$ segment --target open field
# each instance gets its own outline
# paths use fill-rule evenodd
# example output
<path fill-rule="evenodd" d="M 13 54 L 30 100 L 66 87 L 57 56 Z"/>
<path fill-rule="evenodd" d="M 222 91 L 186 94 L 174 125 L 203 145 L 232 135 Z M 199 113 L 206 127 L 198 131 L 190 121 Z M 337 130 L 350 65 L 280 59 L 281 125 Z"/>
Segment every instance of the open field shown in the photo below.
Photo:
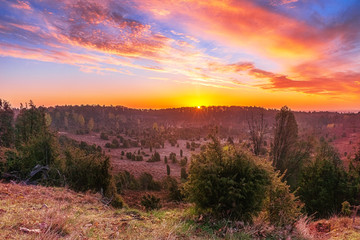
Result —
<path fill-rule="evenodd" d="M 171 146 L 171 144 L 165 141 L 164 148 L 154 149 L 152 153 L 148 148 L 141 149 L 141 147 L 110 149 L 105 148 L 105 144 L 112 140 L 112 138 L 109 140 L 104 140 L 100 138 L 100 134 L 96 133 L 93 133 L 85 135 L 79 135 L 73 134 L 66 132 L 60 132 L 59 135 L 64 135 L 68 137 L 77 141 L 83 141 L 89 144 L 94 144 L 102 147 L 111 158 L 112 167 L 113 174 L 123 170 L 126 170 L 138 177 L 144 172 L 147 172 L 153 175 L 156 180 L 159 180 L 166 176 L 167 176 L 166 165 L 164 162 L 164 157 L 167 156 L 169 158 L 170 153 L 176 153 L 177 159 L 179 162 L 180 158 L 180 149 L 184 150 L 183 151 L 183 158 L 187 157 L 190 163 L 191 155 L 197 153 L 201 150 L 197 147 L 194 152 L 186 148 L 186 140 L 178 140 L 179 147 L 175 146 Z M 150 156 L 144 157 L 144 161 L 133 161 L 126 158 L 126 156 L 121 156 L 121 151 L 128 152 L 136 152 L 139 150 Z M 181 166 L 177 163 L 173 163 L 168 159 L 168 163 L 171 169 L 171 176 L 180 179 L 180 174 Z M 150 157 L 156 150 L 160 154 L 161 160 L 160 162 L 146 162 Z M 196 141 L 196 143 L 204 144 L 204 141 Z"/>

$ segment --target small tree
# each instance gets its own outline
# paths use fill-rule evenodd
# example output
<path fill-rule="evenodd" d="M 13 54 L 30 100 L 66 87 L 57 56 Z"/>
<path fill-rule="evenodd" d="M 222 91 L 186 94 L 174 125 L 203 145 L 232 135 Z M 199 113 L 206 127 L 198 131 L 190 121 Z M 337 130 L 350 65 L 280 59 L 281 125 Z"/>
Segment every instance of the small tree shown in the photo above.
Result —
<path fill-rule="evenodd" d="M 249 155 L 241 151 L 237 151 L 232 147 L 228 147 L 228 151 L 222 148 L 218 139 L 212 136 L 212 143 L 208 144 L 207 149 L 198 155 L 194 155 L 190 167 L 188 180 L 185 186 L 189 201 L 195 203 L 195 207 L 200 211 L 210 211 L 213 215 L 222 217 L 225 216 L 246 221 L 251 221 L 253 215 L 256 215 L 262 208 L 267 189 L 270 183 L 270 178 L 268 172 L 261 166 Z"/>
<path fill-rule="evenodd" d="M 264 121 L 264 109 L 261 109 L 257 114 L 255 117 L 253 111 L 251 111 L 251 115 L 247 117 L 248 124 L 250 136 L 250 140 L 251 140 L 253 146 L 252 150 L 255 155 L 260 155 L 261 151 L 261 147 L 262 147 L 265 130 L 266 125 Z"/>
<path fill-rule="evenodd" d="M 297 142 L 298 138 L 298 128 L 296 120 L 294 115 L 288 107 L 284 106 L 276 116 L 275 121 L 276 119 L 275 128 L 275 133 L 272 151 L 273 161 L 273 165 L 279 170 L 284 173 L 287 168 L 286 160 L 288 159 Z"/>
<path fill-rule="evenodd" d="M 186 170 L 183 166 L 181 169 L 181 178 L 182 180 L 186 180 L 188 177 L 188 173 L 187 175 Z"/>
<path fill-rule="evenodd" d="M 289 108 L 285 105 L 276 116 L 275 131 L 274 141 L 272 146 L 272 150 L 273 166 L 283 174 L 284 174 L 284 178 L 290 185 L 294 190 L 298 185 L 300 176 L 303 166 L 309 162 L 312 145 L 310 141 L 299 141 L 298 136 L 298 128 L 296 120 L 294 115 Z"/>
<path fill-rule="evenodd" d="M 319 217 L 327 217 L 332 214 L 340 212 L 342 202 L 351 198 L 351 192 L 352 188 L 349 184 L 348 180 L 348 176 L 342 165 L 339 165 L 330 158 L 323 155 L 324 151 L 320 149 L 316 157 L 315 161 L 304 169 L 300 183 L 300 188 L 298 192 L 301 200 L 305 203 L 305 210 L 310 214 L 315 214 Z"/>
<path fill-rule="evenodd" d="M 14 119 L 14 113 L 10 105 L 7 101 L 0 99 L 0 147 L 4 146 L 5 147 L 10 147 L 13 145 L 14 141 L 14 125 L 13 127 Z"/>
<path fill-rule="evenodd" d="M 166 167 L 167 171 L 167 175 L 170 176 L 170 167 L 167 163 Z"/>
<path fill-rule="evenodd" d="M 93 118 L 89 118 L 91 119 L 89 120 L 87 125 L 88 129 L 90 132 L 94 129 L 94 124 L 95 126 L 94 121 L 94 119 Z"/>
<path fill-rule="evenodd" d="M 154 210 L 156 209 L 161 209 L 160 198 L 154 197 L 156 196 L 148 194 L 143 196 L 141 201 L 141 205 L 145 207 L 146 211 Z"/>

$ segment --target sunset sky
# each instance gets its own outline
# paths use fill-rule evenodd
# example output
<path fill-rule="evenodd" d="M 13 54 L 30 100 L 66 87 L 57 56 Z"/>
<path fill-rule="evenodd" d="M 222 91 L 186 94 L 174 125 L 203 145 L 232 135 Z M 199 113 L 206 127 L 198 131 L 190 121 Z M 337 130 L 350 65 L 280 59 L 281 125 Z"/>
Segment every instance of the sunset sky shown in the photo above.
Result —
<path fill-rule="evenodd" d="M 32 99 L 36 105 L 92 104 L 109 105 L 120 105 L 139 108 L 157 108 L 208 105 L 220 105 L 261 106 L 269 108 L 278 108 L 286 104 L 294 110 L 319 110 L 360 111 L 360 0 L 354 0 L 132 0 L 30 0 L 0 0 L 0 97 L 11 102 L 12 106 L 18 107 L 20 103 Z"/>

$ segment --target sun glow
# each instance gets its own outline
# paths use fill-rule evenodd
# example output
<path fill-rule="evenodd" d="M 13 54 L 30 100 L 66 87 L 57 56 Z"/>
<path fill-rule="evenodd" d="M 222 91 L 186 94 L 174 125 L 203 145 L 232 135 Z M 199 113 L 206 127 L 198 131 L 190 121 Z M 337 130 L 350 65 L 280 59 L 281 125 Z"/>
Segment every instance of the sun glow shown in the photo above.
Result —
<path fill-rule="evenodd" d="M 201 109 L 201 106 L 197 106 L 197 109 Z"/>

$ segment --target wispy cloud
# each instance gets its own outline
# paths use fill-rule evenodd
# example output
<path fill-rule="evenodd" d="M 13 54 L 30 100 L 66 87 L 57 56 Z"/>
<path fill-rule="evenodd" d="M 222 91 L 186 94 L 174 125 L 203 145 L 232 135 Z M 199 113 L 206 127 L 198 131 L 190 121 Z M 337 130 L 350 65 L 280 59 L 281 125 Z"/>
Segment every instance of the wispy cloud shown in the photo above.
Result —
<path fill-rule="evenodd" d="M 24 1 L 16 0 L 18 1 L 15 1 L 11 3 L 10 2 L 11 7 L 18 9 L 29 10 L 31 10 L 31 7 L 29 3 L 30 2 Z"/>
<path fill-rule="evenodd" d="M 10 57 L 74 65 L 81 71 L 89 73 L 115 73 L 132 75 L 139 69 L 159 74 L 149 79 L 172 79 L 168 76 L 177 76 L 176 81 L 219 88 L 237 89 L 247 87 L 270 90 L 299 92 L 309 94 L 328 95 L 359 94 L 360 70 L 360 32 L 358 28 L 360 24 L 360 3 L 355 3 L 342 14 L 329 20 L 319 17 L 312 23 L 310 19 L 303 20 L 284 11 L 285 6 L 302 6 L 309 1 L 283 0 L 256 1 L 244 0 L 177 1 L 147 0 L 120 1 L 110 0 L 101 1 L 89 0 L 67 0 L 53 1 L 49 0 L 17 1 L 2 0 L 0 6 L 7 14 L 0 15 L 0 55 Z M 221 48 L 227 48 L 227 54 L 217 52 Z M 272 63 L 279 67 L 272 69 Z"/>

